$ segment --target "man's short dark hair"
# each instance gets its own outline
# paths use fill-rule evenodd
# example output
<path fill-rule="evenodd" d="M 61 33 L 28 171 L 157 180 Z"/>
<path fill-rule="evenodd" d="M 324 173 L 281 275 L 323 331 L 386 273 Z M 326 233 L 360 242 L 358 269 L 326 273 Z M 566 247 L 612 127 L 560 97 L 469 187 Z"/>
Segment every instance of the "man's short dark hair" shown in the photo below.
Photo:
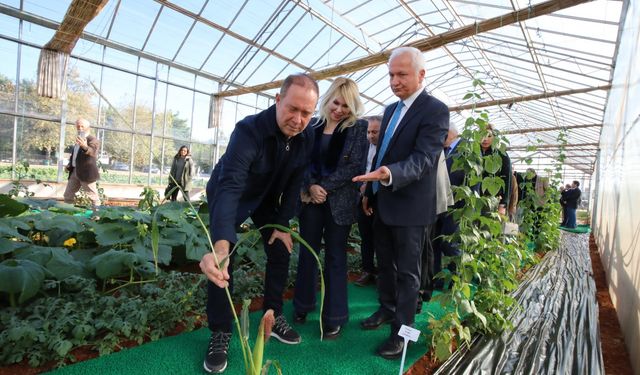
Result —
<path fill-rule="evenodd" d="M 319 98 L 319 88 L 316 80 L 307 74 L 303 73 L 296 73 L 288 76 L 284 81 L 280 89 L 280 94 L 283 98 L 286 94 L 290 86 L 294 84 L 299 86 L 306 87 L 310 86 L 314 91 Z"/>
<path fill-rule="evenodd" d="M 574 185 L 579 186 L 580 185 L 579 181 L 575 180 L 573 182 Z"/>

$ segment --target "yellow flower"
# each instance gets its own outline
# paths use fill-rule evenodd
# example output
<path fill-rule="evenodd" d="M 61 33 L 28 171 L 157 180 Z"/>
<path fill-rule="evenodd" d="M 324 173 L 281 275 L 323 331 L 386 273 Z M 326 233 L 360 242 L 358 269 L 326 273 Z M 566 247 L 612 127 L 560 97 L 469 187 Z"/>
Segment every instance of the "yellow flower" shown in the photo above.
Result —
<path fill-rule="evenodd" d="M 72 237 L 73 238 L 70 238 L 65 241 L 64 240 L 63 246 L 67 247 L 71 247 L 77 243 L 76 239 Z"/>

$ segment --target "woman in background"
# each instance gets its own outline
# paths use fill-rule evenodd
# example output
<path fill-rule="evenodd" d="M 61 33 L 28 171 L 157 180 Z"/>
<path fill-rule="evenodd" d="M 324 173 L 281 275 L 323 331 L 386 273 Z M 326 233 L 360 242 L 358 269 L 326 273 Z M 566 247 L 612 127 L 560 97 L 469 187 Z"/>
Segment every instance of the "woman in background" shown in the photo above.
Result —
<path fill-rule="evenodd" d="M 194 172 L 195 166 L 188 149 L 186 145 L 182 145 L 173 159 L 169 176 L 169 182 L 167 187 L 165 190 L 165 199 L 169 199 L 172 201 L 176 201 L 178 193 L 181 189 L 183 192 L 183 197 L 185 201 L 189 201 L 189 192 L 192 186 L 192 179 Z"/>
<path fill-rule="evenodd" d="M 338 337 L 342 326 L 348 321 L 347 286 L 347 262 L 346 247 L 351 225 L 356 222 L 356 205 L 359 195 L 358 185 L 352 182 L 352 178 L 365 172 L 368 148 L 367 133 L 367 121 L 357 119 L 363 111 L 363 106 L 360 100 L 357 84 L 352 80 L 340 77 L 335 79 L 321 100 L 319 118 L 311 121 L 315 134 L 315 141 L 312 158 L 301 194 L 303 205 L 300 216 L 300 227 L 301 235 L 315 251 L 319 251 L 324 237 L 325 261 L 324 277 L 326 290 L 322 320 L 324 340 Z M 294 300 L 294 323 L 305 323 L 307 313 L 316 308 L 316 289 L 318 277 L 318 266 L 315 259 L 309 252 L 302 250 L 299 255 Z"/>
<path fill-rule="evenodd" d="M 501 178 L 504 183 L 504 187 L 499 190 L 497 195 L 499 199 L 498 213 L 502 215 L 506 215 L 510 200 L 512 175 L 511 168 L 511 162 L 507 153 L 494 148 L 493 146 L 494 136 L 493 131 L 494 131 L 493 127 L 490 123 L 486 128 L 487 134 L 481 141 L 481 152 L 483 157 L 497 153 L 500 155 L 502 163 L 500 169 L 493 175 L 485 170 L 482 177 L 484 178 L 493 176 Z M 485 196 L 490 194 L 487 192 L 483 192 Z"/>

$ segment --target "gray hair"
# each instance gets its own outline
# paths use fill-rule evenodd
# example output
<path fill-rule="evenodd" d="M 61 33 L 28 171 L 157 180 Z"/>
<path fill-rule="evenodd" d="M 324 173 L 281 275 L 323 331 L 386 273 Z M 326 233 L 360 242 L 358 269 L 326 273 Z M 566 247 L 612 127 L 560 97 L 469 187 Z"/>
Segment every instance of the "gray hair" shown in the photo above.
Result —
<path fill-rule="evenodd" d="M 390 54 L 389 61 L 396 57 L 400 55 L 406 54 L 410 54 L 412 60 L 413 66 L 417 72 L 421 70 L 426 70 L 425 61 L 421 51 L 415 47 L 403 46 L 394 49 Z"/>

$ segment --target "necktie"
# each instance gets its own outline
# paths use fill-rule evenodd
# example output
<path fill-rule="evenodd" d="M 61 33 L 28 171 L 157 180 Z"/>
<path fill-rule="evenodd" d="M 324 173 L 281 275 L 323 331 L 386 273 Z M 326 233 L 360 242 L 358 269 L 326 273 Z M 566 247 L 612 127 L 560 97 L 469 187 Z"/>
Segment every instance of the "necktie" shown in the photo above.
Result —
<path fill-rule="evenodd" d="M 450 150 L 451 152 L 451 147 L 444 147 L 444 150 L 445 156 L 449 156 Z"/>
<path fill-rule="evenodd" d="M 385 132 L 382 141 L 378 154 L 374 171 L 380 167 L 381 163 L 394 132 L 394 130 L 397 125 L 404 104 L 401 100 L 397 105 Z M 374 194 L 378 192 L 379 186 L 379 182 L 374 180 L 372 187 Z"/>

